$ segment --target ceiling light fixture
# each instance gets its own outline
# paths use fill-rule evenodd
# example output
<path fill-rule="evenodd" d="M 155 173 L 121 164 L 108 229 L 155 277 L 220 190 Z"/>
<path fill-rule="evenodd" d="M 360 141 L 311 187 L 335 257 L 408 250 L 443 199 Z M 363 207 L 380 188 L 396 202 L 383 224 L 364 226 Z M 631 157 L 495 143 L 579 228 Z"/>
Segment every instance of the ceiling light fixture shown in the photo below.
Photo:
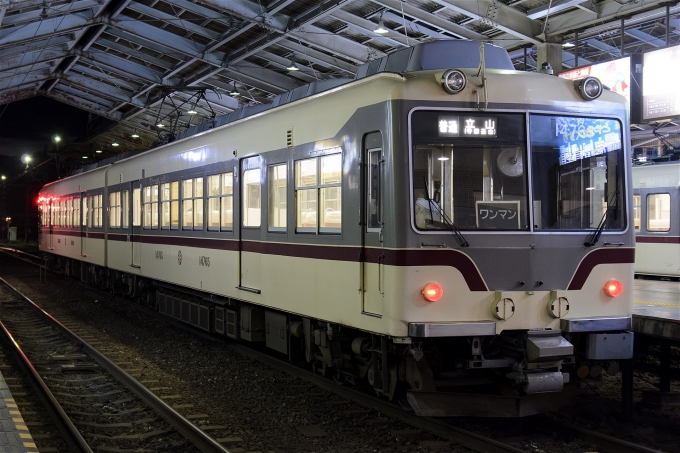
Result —
<path fill-rule="evenodd" d="M 82 156 L 82 159 L 88 159 L 88 156 Z"/>
<path fill-rule="evenodd" d="M 136 130 L 131 136 L 131 138 L 137 138 L 141 137 L 136 133 Z"/>
<path fill-rule="evenodd" d="M 374 33 L 379 34 L 385 34 L 389 33 L 389 28 L 388 30 L 385 26 L 381 15 L 378 26 L 375 30 L 374 28 Z"/>
<path fill-rule="evenodd" d="M 293 60 L 291 60 L 289 65 L 286 69 L 290 71 L 299 71 L 299 69 L 296 64 Z"/>
<path fill-rule="evenodd" d="M 103 152 L 103 151 L 99 149 L 100 150 L 97 150 L 94 152 L 99 154 Z"/>
<path fill-rule="evenodd" d="M 120 145 L 116 142 L 113 142 L 111 145 L 115 147 L 119 146 Z"/>
<path fill-rule="evenodd" d="M 235 83 L 234 85 L 233 83 L 232 88 L 229 93 L 230 96 L 235 97 L 240 96 L 240 92 L 236 89 Z"/>

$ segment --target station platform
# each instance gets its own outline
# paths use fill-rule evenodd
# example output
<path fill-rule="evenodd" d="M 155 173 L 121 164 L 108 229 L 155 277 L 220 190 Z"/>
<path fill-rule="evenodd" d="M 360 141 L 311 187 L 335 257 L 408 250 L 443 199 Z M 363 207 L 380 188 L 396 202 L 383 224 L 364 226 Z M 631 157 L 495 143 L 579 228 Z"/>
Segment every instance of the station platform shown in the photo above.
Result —
<path fill-rule="evenodd" d="M 663 338 L 667 340 L 680 342 L 680 282 L 657 280 L 648 280 L 636 279 L 634 289 L 633 324 L 633 331 L 640 334 Z"/>
<path fill-rule="evenodd" d="M 17 405 L 5 380 L 4 376 L 0 372 L 0 452 L 5 453 L 38 453 L 39 451 L 34 442 L 26 424 L 23 419 Z"/>

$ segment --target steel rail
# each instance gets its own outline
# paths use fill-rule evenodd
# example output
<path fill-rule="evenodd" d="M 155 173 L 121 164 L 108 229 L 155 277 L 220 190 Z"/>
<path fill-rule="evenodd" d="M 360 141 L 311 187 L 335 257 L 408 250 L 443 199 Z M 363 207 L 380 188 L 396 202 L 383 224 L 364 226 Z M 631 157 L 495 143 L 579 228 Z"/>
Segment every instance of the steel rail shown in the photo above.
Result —
<path fill-rule="evenodd" d="M 227 449 L 184 417 L 122 369 L 62 324 L 16 288 L 0 277 L 0 282 L 5 284 L 20 297 L 27 302 L 36 310 L 42 314 L 48 322 L 56 327 L 73 341 L 81 344 L 83 348 L 91 357 L 97 363 L 154 410 L 168 423 L 204 453 L 230 453 Z"/>
<path fill-rule="evenodd" d="M 50 413 L 65 441 L 69 446 L 73 450 L 85 453 L 91 453 L 93 452 L 56 399 L 40 376 L 35 368 L 4 323 L 0 320 L 0 329 L 4 340 L 12 347 L 14 352 L 18 356 L 21 367 L 27 372 L 27 376 L 42 402 Z M 13 289 L 4 279 L 0 278 L 0 281 Z"/>

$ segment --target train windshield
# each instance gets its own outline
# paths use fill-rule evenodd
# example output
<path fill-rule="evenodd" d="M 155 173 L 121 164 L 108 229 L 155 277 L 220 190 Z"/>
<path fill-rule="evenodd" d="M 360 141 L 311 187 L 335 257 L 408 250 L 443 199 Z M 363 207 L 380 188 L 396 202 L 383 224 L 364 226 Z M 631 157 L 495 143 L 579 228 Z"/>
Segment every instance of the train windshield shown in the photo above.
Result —
<path fill-rule="evenodd" d="M 525 114 L 435 111 L 415 111 L 411 117 L 413 164 L 412 182 L 414 209 L 414 226 L 420 230 L 451 230 L 451 223 L 461 230 L 525 230 L 529 229 L 528 210 L 528 192 L 527 188 Z"/>
<path fill-rule="evenodd" d="M 533 187 L 533 221 L 535 230 L 582 230 L 595 229 L 601 226 L 606 229 L 621 229 L 625 226 L 623 211 L 625 196 L 623 192 L 623 169 L 624 165 L 621 126 L 618 120 L 565 116 L 530 115 L 531 156 Z"/>

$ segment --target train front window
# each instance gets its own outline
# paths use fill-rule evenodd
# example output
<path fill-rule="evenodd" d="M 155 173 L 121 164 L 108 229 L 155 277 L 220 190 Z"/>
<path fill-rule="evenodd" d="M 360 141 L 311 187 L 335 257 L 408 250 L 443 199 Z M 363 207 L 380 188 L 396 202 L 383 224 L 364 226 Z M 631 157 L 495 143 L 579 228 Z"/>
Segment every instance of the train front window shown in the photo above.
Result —
<path fill-rule="evenodd" d="M 605 229 L 620 229 L 624 227 L 624 217 L 623 168 L 625 164 L 623 157 L 621 127 L 618 120 L 565 116 L 531 115 L 530 130 L 532 161 L 534 230 L 585 230 L 598 228 L 603 220 Z"/>
<path fill-rule="evenodd" d="M 461 230 L 528 230 L 528 191 L 527 186 L 525 116 L 521 114 L 435 111 L 417 111 L 412 114 L 411 120 L 413 147 L 412 152 L 413 222 L 417 230 L 452 230 L 451 223 Z"/>

